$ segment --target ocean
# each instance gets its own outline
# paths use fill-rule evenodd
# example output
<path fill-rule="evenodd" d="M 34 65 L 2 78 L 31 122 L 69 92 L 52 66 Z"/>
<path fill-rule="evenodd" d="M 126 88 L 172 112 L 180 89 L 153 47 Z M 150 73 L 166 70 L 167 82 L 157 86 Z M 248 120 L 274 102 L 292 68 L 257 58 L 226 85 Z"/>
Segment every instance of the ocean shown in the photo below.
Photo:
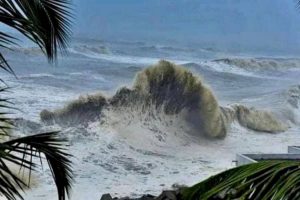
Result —
<path fill-rule="evenodd" d="M 61 130 L 61 136 L 69 139 L 69 152 L 72 156 L 75 182 L 72 191 L 72 199 L 99 199 L 103 193 L 110 193 L 115 196 L 138 196 L 146 193 L 157 194 L 164 189 L 170 189 L 174 184 L 185 185 L 192 185 L 212 175 L 235 166 L 234 162 L 236 153 L 287 153 L 287 147 L 300 144 L 300 112 L 299 108 L 300 90 L 300 58 L 288 55 L 268 54 L 248 52 L 232 52 L 192 45 L 175 44 L 171 45 L 140 41 L 103 41 L 94 39 L 76 38 L 71 44 L 64 56 L 60 56 L 56 63 L 49 64 L 42 53 L 35 46 L 16 47 L 12 51 L 4 50 L 4 54 L 16 73 L 17 78 L 2 71 L 1 76 L 12 89 L 4 95 L 10 98 L 21 111 L 16 113 L 14 117 L 23 119 L 15 133 L 18 137 L 49 130 Z M 122 87 L 133 88 L 138 73 L 150 66 L 156 64 L 161 60 L 165 60 L 182 66 L 200 79 L 214 95 L 219 106 L 226 108 L 242 105 L 253 111 L 253 116 L 246 124 L 234 118 L 228 126 L 227 134 L 224 138 L 212 139 L 200 135 L 190 134 L 190 127 L 176 114 L 160 112 L 155 105 L 143 107 L 129 105 L 115 108 L 111 106 L 98 111 L 100 119 L 82 120 L 79 116 L 85 113 L 84 107 L 80 108 L 80 112 L 68 116 L 68 121 L 64 118 L 51 124 L 43 123 L 40 118 L 40 113 L 45 109 L 52 112 L 65 107 L 80 96 L 91 94 L 100 94 L 109 100 Z M 37 171 L 33 178 L 37 181 L 37 185 L 25 194 L 26 199 L 38 199 L 53 200 L 57 198 L 50 170 L 46 168 Z M 285 126 L 284 131 L 272 131 L 267 123 L 257 126 L 256 122 L 275 117 Z M 259 114 L 262 110 L 270 114 Z M 87 109 L 86 113 L 93 112 Z"/>

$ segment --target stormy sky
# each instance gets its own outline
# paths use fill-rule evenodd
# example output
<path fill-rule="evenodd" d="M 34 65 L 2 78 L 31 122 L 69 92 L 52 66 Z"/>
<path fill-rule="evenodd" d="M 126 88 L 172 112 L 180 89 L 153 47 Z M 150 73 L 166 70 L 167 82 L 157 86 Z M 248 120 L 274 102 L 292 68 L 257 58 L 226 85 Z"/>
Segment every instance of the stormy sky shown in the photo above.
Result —
<path fill-rule="evenodd" d="M 246 46 L 250 47 L 255 46 L 258 48 L 263 47 L 290 49 L 300 47 L 300 10 L 296 9 L 295 0 L 75 0 L 76 25 L 74 31 L 75 35 L 79 35 L 98 38 L 141 40 L 174 41 L 192 43 L 219 45 Z"/>
<path fill-rule="evenodd" d="M 228 46 L 246 48 L 258 48 L 282 49 L 294 51 L 300 49 L 300 9 L 296 10 L 296 0 L 73 0 L 75 17 L 73 30 L 74 36 L 89 37 L 100 39 L 121 40 L 169 42 L 187 43 L 211 46 Z"/>

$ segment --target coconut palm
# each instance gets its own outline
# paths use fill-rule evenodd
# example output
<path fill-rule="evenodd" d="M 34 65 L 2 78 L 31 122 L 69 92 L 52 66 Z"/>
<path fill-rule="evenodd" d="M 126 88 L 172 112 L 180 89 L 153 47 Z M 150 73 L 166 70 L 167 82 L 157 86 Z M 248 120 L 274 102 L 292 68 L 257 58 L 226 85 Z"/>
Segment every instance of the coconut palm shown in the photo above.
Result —
<path fill-rule="evenodd" d="M 10 200 L 14 200 L 18 198 L 23 199 L 21 192 L 29 186 L 31 173 L 37 167 L 36 160 L 41 160 L 41 165 L 45 159 L 51 171 L 57 188 L 59 200 L 65 200 L 69 194 L 71 186 L 72 178 L 71 163 L 69 159 L 70 155 L 65 152 L 65 140 L 60 138 L 57 132 L 50 132 L 14 139 L 6 142 L 0 143 L 0 194 Z M 64 50 L 67 46 L 70 34 L 71 16 L 70 2 L 67 0 L 0 0 L 0 22 L 11 28 L 16 30 L 38 45 L 50 62 L 55 61 L 59 50 Z M 13 126 L 13 120 L 7 117 L 9 113 L 7 110 L 13 109 L 11 102 L 7 99 L 0 97 L 0 135 L 7 135 Z M 14 72 L 1 52 L 1 49 L 10 49 L 11 46 L 17 45 L 18 39 L 2 31 L 0 31 L 0 67 L 6 71 L 14 75 Z M 16 165 L 22 169 L 29 171 L 29 181 L 25 182 L 18 174 L 13 173 L 9 166 Z M 7 89 L 5 85 L 0 90 L 0 94 Z"/>
<path fill-rule="evenodd" d="M 293 200 L 300 199 L 300 162 L 294 161 L 265 161 L 257 163 L 242 166 L 223 172 L 193 186 L 184 190 L 183 195 L 183 200 L 227 200 L 236 199 L 243 200 L 247 199 L 260 200 Z"/>

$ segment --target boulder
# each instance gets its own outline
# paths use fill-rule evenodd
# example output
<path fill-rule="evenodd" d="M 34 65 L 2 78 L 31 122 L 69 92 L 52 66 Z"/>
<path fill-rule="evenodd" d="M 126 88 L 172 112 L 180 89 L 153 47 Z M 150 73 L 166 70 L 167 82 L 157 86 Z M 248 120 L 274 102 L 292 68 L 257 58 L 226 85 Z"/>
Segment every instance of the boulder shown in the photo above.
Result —
<path fill-rule="evenodd" d="M 175 191 L 171 191 L 171 190 L 169 191 L 163 191 L 162 194 L 157 197 L 156 200 L 177 200 L 177 192 Z"/>
<path fill-rule="evenodd" d="M 113 199 L 110 194 L 103 194 L 100 200 L 113 200 Z"/>

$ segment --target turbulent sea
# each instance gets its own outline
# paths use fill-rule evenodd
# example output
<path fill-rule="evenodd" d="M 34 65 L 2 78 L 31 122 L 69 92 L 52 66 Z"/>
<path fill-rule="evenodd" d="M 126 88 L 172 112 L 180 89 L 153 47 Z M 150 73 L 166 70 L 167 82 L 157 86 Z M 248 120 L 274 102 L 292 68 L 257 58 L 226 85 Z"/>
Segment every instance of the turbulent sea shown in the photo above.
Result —
<path fill-rule="evenodd" d="M 48 130 L 61 130 L 61 136 L 69 139 L 70 143 L 69 151 L 72 157 L 75 179 L 71 199 L 99 199 L 104 192 L 117 196 L 138 196 L 145 193 L 157 194 L 164 189 L 171 189 L 173 184 L 191 185 L 212 175 L 235 166 L 234 162 L 236 153 L 285 153 L 289 145 L 300 145 L 300 112 L 299 108 L 300 90 L 300 59 L 294 57 L 230 53 L 208 48 L 181 46 L 160 45 L 143 42 L 134 42 L 122 41 L 114 42 L 85 39 L 78 39 L 73 42 L 66 55 L 53 65 L 49 65 L 40 51 L 33 47 L 15 48 L 13 52 L 5 51 L 5 55 L 17 74 L 17 79 L 1 71 L 1 76 L 12 89 L 6 96 L 13 98 L 15 103 L 22 111 L 13 116 L 21 119 L 15 134 L 21 136 Z M 84 124 L 78 119 L 75 124 L 63 120 L 58 123 L 45 124 L 40 121 L 40 112 L 45 109 L 51 111 L 62 108 L 81 95 L 100 93 L 106 98 L 110 98 L 123 86 L 131 88 L 139 71 L 157 63 L 161 58 L 183 66 L 201 79 L 213 93 L 221 107 L 228 107 L 237 104 L 269 112 L 286 126 L 285 130 L 275 133 L 260 131 L 242 125 L 235 120 L 229 125 L 226 137 L 219 139 L 212 139 L 189 133 L 189 127 L 176 116 L 155 111 L 155 106 L 144 107 L 142 112 L 134 108 L 124 108 L 114 112 L 110 109 L 103 109 L 98 120 L 87 120 Z M 33 190 L 26 192 L 26 199 L 56 199 L 56 192 L 48 168 L 38 171 L 34 178 L 37 183 Z M 251 124 L 267 115 L 263 115 L 252 119 Z M 75 114 L 74 118 L 85 112 L 83 107 L 80 112 Z"/>

